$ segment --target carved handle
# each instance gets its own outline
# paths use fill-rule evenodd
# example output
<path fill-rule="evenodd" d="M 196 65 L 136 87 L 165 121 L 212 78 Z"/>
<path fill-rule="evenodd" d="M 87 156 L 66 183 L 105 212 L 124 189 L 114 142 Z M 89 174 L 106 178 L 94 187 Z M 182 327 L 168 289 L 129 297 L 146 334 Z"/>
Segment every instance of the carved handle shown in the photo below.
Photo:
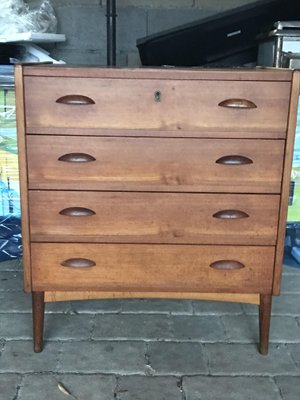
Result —
<path fill-rule="evenodd" d="M 210 265 L 211 268 L 219 270 L 235 270 L 245 268 L 245 265 L 237 261 L 231 260 L 219 260 L 215 262 L 214 262 L 211 264 Z"/>
<path fill-rule="evenodd" d="M 257 108 L 256 104 L 249 100 L 245 99 L 227 99 L 217 104 L 221 107 L 227 108 L 244 109 L 253 109 Z"/>
<path fill-rule="evenodd" d="M 223 219 L 235 219 L 248 218 L 249 216 L 247 213 L 239 210 L 222 210 L 220 211 L 219 211 L 214 214 L 213 215 L 214 218 Z"/>
<path fill-rule="evenodd" d="M 88 154 L 84 153 L 67 153 L 69 154 L 65 154 L 58 158 L 59 161 L 73 163 L 84 163 L 96 161 L 96 159 L 92 156 Z"/>
<path fill-rule="evenodd" d="M 65 260 L 61 264 L 62 266 L 72 268 L 88 268 L 96 266 L 96 263 L 93 261 L 88 259 L 80 258 L 73 258 Z"/>
<path fill-rule="evenodd" d="M 229 156 L 224 156 L 220 158 L 217 160 L 216 161 L 217 164 L 228 165 L 243 165 L 252 164 L 253 162 L 254 161 L 249 158 L 244 156 L 236 155 L 227 155 Z"/>
<path fill-rule="evenodd" d="M 73 217 L 82 217 L 91 216 L 97 214 L 92 210 L 87 208 L 79 207 L 69 207 L 71 208 L 66 208 L 60 211 L 59 214 L 66 216 Z"/>
<path fill-rule="evenodd" d="M 56 103 L 68 105 L 88 105 L 95 104 L 95 101 L 92 99 L 86 96 L 82 95 L 76 95 L 72 94 L 74 95 L 69 95 L 63 96 L 57 99 L 56 102 Z"/>

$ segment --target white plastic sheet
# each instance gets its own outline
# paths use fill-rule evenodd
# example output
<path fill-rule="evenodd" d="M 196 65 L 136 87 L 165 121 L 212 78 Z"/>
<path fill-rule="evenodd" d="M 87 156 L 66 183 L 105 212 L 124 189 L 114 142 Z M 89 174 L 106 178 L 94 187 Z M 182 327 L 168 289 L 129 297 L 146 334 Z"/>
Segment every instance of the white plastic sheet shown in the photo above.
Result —
<path fill-rule="evenodd" d="M 57 20 L 52 6 L 49 0 L 42 0 L 36 7 L 32 9 L 22 0 L 1 0 L 0 5 L 0 35 L 5 35 L 24 32 L 43 33 L 56 33 L 57 25 Z"/>

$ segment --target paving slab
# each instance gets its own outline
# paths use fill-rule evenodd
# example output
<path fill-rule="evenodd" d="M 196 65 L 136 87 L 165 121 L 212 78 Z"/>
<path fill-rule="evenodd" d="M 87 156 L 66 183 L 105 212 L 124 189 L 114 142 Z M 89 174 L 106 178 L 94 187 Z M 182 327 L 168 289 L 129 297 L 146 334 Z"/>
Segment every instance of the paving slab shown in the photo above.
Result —
<path fill-rule="evenodd" d="M 271 320 L 270 333 L 270 342 L 285 343 L 300 343 L 300 327 L 297 322 L 297 318 L 286 316 L 272 316 Z"/>
<path fill-rule="evenodd" d="M 287 347 L 283 345 L 269 345 L 269 353 L 267 356 L 263 356 L 259 353 L 256 345 L 252 344 L 228 344 L 224 343 L 220 344 L 215 344 L 205 344 L 204 348 L 208 356 L 209 360 L 210 371 L 212 375 L 248 375 L 253 376 L 295 375 L 300 372 L 291 357 Z"/>
<path fill-rule="evenodd" d="M 57 313 L 66 314 L 72 314 L 72 311 L 70 302 L 66 301 L 62 301 L 58 302 L 47 302 L 45 305 L 45 313 L 48 314 L 53 314 Z"/>
<path fill-rule="evenodd" d="M 276 376 L 275 381 L 279 388 L 281 394 L 282 400 L 299 400 L 300 398 L 300 376 L 296 377 L 291 377 L 287 376 L 285 377 L 277 377 Z"/>
<path fill-rule="evenodd" d="M 0 314 L 0 334 L 1 338 L 8 340 L 26 339 L 29 340 L 32 338 L 32 319 L 30 314 L 20 314 L 12 313 L 10 314 Z"/>
<path fill-rule="evenodd" d="M 51 340 L 90 339 L 90 338 L 94 322 L 93 321 L 93 316 L 83 316 L 73 315 L 75 316 L 52 313 L 54 314 L 45 314 L 44 333 L 44 338 Z M 32 340 L 32 317 L 31 313 L 24 313 L 20 314 L 15 312 L 11 313 L 0 314 L 0 327 L 1 337 L 8 340 L 14 340 L 23 339 Z"/>
<path fill-rule="evenodd" d="M 5 339 L 1 338 L 0 339 L 0 357 L 1 355 L 1 354 L 4 348 L 6 343 Z"/>
<path fill-rule="evenodd" d="M 45 316 L 45 322 L 44 335 L 45 339 L 54 340 L 64 340 L 83 339 L 88 340 L 91 336 L 93 325 L 93 316 L 89 315 L 69 315 L 53 314 L 49 314 Z"/>
<path fill-rule="evenodd" d="M 300 275 L 300 266 L 298 267 L 294 267 L 287 265 L 283 265 L 282 272 L 283 275 Z M 285 279 L 284 276 L 283 279 Z"/>
<path fill-rule="evenodd" d="M 0 270 L 3 271 L 12 271 L 21 270 L 22 266 L 21 260 L 17 259 L 11 259 L 13 260 L 9 260 L 0 262 Z"/>
<path fill-rule="evenodd" d="M 94 341 L 92 342 L 83 342 L 63 343 L 59 366 L 59 371 L 66 372 L 88 373 L 123 374 L 144 374 L 145 368 L 145 351 L 146 347 L 143 342 L 134 342 L 128 341 L 124 342 L 102 341 Z"/>
<path fill-rule="evenodd" d="M 149 313 L 173 314 L 177 314 L 184 315 L 182 314 L 192 315 L 193 311 L 192 302 L 188 300 L 178 300 L 156 299 L 130 299 L 126 300 L 122 300 L 122 313 Z"/>
<path fill-rule="evenodd" d="M 204 354 L 202 344 L 190 342 L 185 343 L 169 342 L 155 342 L 149 343 L 148 352 L 149 362 L 151 366 L 153 375 L 175 375 L 177 376 L 193 374 L 208 374 L 208 369 L 207 360 Z"/>
<path fill-rule="evenodd" d="M 288 315 L 293 316 L 300 316 L 300 294 L 282 294 L 279 296 L 273 296 L 272 303 L 272 315 L 280 315 L 284 316 Z M 258 305 L 244 304 L 242 306 L 245 313 L 249 314 L 258 315 Z"/>
<path fill-rule="evenodd" d="M 278 297 L 274 295 L 272 302 L 272 315 L 287 315 L 300 316 L 300 294 L 283 294 Z"/>
<path fill-rule="evenodd" d="M 56 371 L 59 354 L 61 350 L 61 344 L 58 342 L 53 343 L 47 342 L 44 343 L 44 350 L 40 353 L 34 353 L 32 341 L 9 341 L 11 342 L 6 342 L 0 358 L 0 372 L 24 373 L 37 372 L 47 372 Z"/>
<path fill-rule="evenodd" d="M 69 398 L 71 400 L 77 399 L 96 400 L 114 400 L 114 391 L 116 387 L 116 379 L 114 376 L 92 375 L 71 375 L 35 374 L 35 375 L 26 375 L 20 389 L 18 400 L 35 400 L 39 399 L 52 400 L 65 400 Z M 59 389 L 58 384 L 62 384 L 73 396 L 68 396 Z"/>
<path fill-rule="evenodd" d="M 243 314 L 244 315 L 232 316 L 221 316 L 224 324 L 227 338 L 229 342 L 237 342 L 244 343 L 248 342 L 253 343 L 257 343 L 259 339 L 259 325 L 258 316 L 247 315 Z M 300 328 L 295 317 L 272 316 L 270 330 L 270 342 L 281 343 L 289 343 L 293 342 L 300 343 Z"/>
<path fill-rule="evenodd" d="M 179 341 L 183 340 L 195 340 L 203 342 L 214 342 L 224 340 L 224 329 L 220 319 L 218 316 L 171 316 L 171 322 L 173 330 L 174 339 Z"/>
<path fill-rule="evenodd" d="M 117 299 L 111 299 L 109 300 L 95 300 L 73 301 L 70 302 L 71 309 L 71 313 L 78 314 L 82 314 L 87 313 L 91 314 L 116 313 L 120 313 L 121 309 L 122 301 Z"/>
<path fill-rule="evenodd" d="M 182 400 L 182 393 L 180 389 L 178 379 L 171 377 L 149 377 L 132 376 L 128 377 L 119 377 L 118 387 L 116 393 L 116 399 L 119 400 L 177 400 Z"/>
<path fill-rule="evenodd" d="M 299 368 L 300 370 L 300 344 L 288 344 L 288 348 L 289 352 L 290 353 L 292 358 L 295 362 L 296 364 Z"/>
<path fill-rule="evenodd" d="M 282 294 L 291 293 L 296 294 L 300 294 L 300 274 L 298 275 L 283 275 L 282 279 L 281 292 Z"/>
<path fill-rule="evenodd" d="M 12 400 L 17 399 L 17 396 L 22 379 L 21 375 L 9 374 L 0 374 L 0 393 L 1 399 L 6 400 Z"/>
<path fill-rule="evenodd" d="M 31 294 L 24 293 L 23 291 L 0 291 L 0 313 L 32 313 L 32 305 Z M 71 313 L 71 308 L 69 302 L 52 302 L 45 304 L 45 313 Z"/>
<path fill-rule="evenodd" d="M 108 315 L 95 316 L 95 327 L 92 336 L 93 339 L 100 339 L 129 340 L 133 339 L 136 340 L 165 339 L 170 339 L 173 337 L 170 325 L 170 317 L 167 315 L 154 314 L 156 315 L 138 314 L 127 314 L 123 315 L 113 314 Z"/>
<path fill-rule="evenodd" d="M 0 271 L 0 291 L 23 291 L 23 275 L 21 271 L 1 271 L 1 268 Z"/>
<path fill-rule="evenodd" d="M 244 313 L 250 315 L 254 315 L 258 317 L 258 309 L 259 311 L 258 305 L 250 304 L 243 304 L 241 305 Z"/>
<path fill-rule="evenodd" d="M 226 341 L 230 342 L 251 343 L 257 343 L 259 338 L 258 323 L 258 316 L 254 316 L 245 314 L 237 315 L 236 316 L 232 315 L 222 316 L 221 318 L 223 322 L 225 330 L 225 335 Z"/>
<path fill-rule="evenodd" d="M 183 388 L 186 400 L 222 400 L 226 399 L 235 400 L 282 400 L 280 396 L 279 389 L 271 378 L 253 377 L 211 377 L 196 376 L 194 377 L 183 377 Z"/>
<path fill-rule="evenodd" d="M 210 315 L 215 314 L 213 315 L 234 314 L 240 314 L 244 311 L 243 310 L 240 303 L 229 302 L 211 301 L 194 301 L 193 303 L 194 313 L 197 315 L 207 314 Z"/>
<path fill-rule="evenodd" d="M 31 313 L 32 306 L 31 299 L 31 295 L 23 293 L 24 292 L 0 292 L 0 313 Z"/>

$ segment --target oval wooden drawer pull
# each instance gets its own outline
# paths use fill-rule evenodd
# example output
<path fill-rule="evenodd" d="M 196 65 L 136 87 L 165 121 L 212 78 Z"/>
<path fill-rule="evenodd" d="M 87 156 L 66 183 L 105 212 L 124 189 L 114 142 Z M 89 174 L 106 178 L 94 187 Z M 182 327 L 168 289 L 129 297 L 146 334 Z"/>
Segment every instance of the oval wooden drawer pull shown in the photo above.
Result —
<path fill-rule="evenodd" d="M 93 261 L 88 259 L 82 258 L 71 258 L 62 262 L 61 265 L 65 267 L 74 268 L 88 268 L 96 266 L 96 263 Z"/>
<path fill-rule="evenodd" d="M 63 162 L 78 163 L 84 163 L 96 161 L 96 159 L 92 156 L 88 154 L 84 153 L 67 153 L 69 154 L 65 154 L 58 158 L 58 160 Z"/>
<path fill-rule="evenodd" d="M 86 96 L 82 95 L 77 95 L 71 94 L 73 95 L 69 95 L 63 96 L 61 97 L 56 100 L 56 103 L 68 105 L 88 105 L 95 104 L 95 101 L 92 99 Z"/>
<path fill-rule="evenodd" d="M 214 218 L 223 219 L 237 219 L 248 218 L 249 216 L 247 213 L 239 210 L 221 210 L 212 215 Z"/>
<path fill-rule="evenodd" d="M 73 217 L 80 217 L 91 216 L 97 214 L 92 210 L 87 208 L 79 207 L 69 207 L 71 208 L 66 208 L 60 211 L 59 214 L 66 216 Z"/>
<path fill-rule="evenodd" d="M 236 99 L 232 98 L 234 99 L 227 99 L 223 101 L 218 104 L 221 107 L 227 108 L 244 109 L 253 109 L 257 108 L 256 104 L 249 100 L 245 99 Z"/>
<path fill-rule="evenodd" d="M 211 264 L 210 265 L 211 268 L 219 270 L 235 270 L 245 268 L 245 265 L 239 262 L 240 261 L 230 260 L 220 260 L 216 261 Z"/>
<path fill-rule="evenodd" d="M 216 161 L 217 164 L 228 165 L 243 165 L 252 164 L 253 162 L 251 159 L 245 156 L 235 155 L 227 155 L 229 156 L 224 156 L 220 158 L 217 160 Z"/>

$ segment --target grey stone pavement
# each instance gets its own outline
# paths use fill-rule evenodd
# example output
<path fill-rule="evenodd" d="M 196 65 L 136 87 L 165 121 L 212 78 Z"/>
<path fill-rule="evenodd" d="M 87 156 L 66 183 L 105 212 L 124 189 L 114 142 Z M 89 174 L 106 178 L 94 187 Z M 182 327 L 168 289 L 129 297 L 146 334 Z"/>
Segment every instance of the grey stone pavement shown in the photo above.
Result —
<path fill-rule="evenodd" d="M 166 300 L 111 300 L 53 303 L 46 306 L 44 351 L 38 355 L 34 353 L 32 347 L 31 316 L 31 297 L 22 292 L 22 276 L 20 263 L 16 261 L 0 262 L 0 400 L 171 400 L 300 400 L 300 268 L 284 267 L 282 294 L 279 298 L 274 297 L 269 356 L 261 356 L 257 349 L 258 335 L 257 306 L 230 303 Z M 69 391 L 69 395 L 59 390 L 59 384 Z"/>

